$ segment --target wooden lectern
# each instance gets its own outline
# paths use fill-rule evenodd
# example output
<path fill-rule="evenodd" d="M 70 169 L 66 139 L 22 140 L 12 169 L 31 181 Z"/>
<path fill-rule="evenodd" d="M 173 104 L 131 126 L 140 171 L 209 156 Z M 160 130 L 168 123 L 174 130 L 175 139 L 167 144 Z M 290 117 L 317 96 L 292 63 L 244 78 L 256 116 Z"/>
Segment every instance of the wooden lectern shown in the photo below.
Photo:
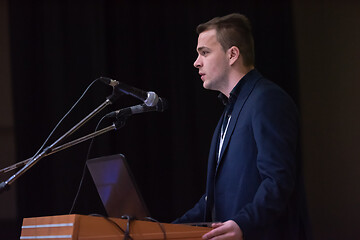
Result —
<path fill-rule="evenodd" d="M 45 239 L 68 240 L 116 240 L 123 239 L 124 235 L 116 225 L 102 217 L 79 215 L 64 215 L 43 217 L 27 218 L 24 219 L 20 239 Z M 165 239 L 164 231 L 166 234 L 166 239 L 184 239 L 188 240 L 192 239 L 196 239 L 200 240 L 202 235 L 210 231 L 211 229 L 207 227 L 199 227 L 177 224 L 172 224 L 160 223 L 145 221 L 135 220 L 130 222 L 130 237 L 134 240 L 146 240 Z M 126 230 L 127 226 L 127 220 L 115 218 L 110 219 L 123 229 Z"/>

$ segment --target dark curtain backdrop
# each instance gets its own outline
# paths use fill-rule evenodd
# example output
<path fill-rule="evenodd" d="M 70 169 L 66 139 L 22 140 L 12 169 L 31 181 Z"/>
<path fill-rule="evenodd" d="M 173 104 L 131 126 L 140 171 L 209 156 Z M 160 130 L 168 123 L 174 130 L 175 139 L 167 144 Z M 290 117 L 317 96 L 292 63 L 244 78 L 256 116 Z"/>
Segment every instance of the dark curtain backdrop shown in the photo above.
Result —
<path fill-rule="evenodd" d="M 213 131 L 223 108 L 215 92 L 204 90 L 197 71 L 192 65 L 196 57 L 197 36 L 195 26 L 213 17 L 235 12 L 245 13 L 253 23 L 256 51 L 256 67 L 267 77 L 280 85 L 297 101 L 297 83 L 291 2 L 258 0 L 228 1 L 133 1 L 90 0 L 86 1 L 9 0 L 12 71 L 15 113 L 17 160 L 21 161 L 32 156 L 41 145 L 55 125 L 77 100 L 88 85 L 99 76 L 107 76 L 145 90 L 152 90 L 169 101 L 169 109 L 163 113 L 149 113 L 130 117 L 124 127 L 96 138 L 91 153 L 91 158 L 118 153 L 125 154 L 152 216 L 161 221 L 171 221 L 193 206 L 204 192 L 208 151 Z M 65 214 L 69 212 L 79 184 L 89 144 L 86 142 L 43 159 L 17 181 L 19 218 L 28 217 Z M 97 82 L 59 128 L 49 143 L 54 141 L 104 101 L 111 92 L 111 88 Z M 90 177 L 86 175 L 84 185 L 74 212 L 85 214 L 103 211 Z M 73 138 L 92 132 L 100 118 L 109 111 L 139 103 L 136 99 L 124 96 L 93 119 L 76 133 Z M 111 123 L 105 121 L 102 127 Z"/>

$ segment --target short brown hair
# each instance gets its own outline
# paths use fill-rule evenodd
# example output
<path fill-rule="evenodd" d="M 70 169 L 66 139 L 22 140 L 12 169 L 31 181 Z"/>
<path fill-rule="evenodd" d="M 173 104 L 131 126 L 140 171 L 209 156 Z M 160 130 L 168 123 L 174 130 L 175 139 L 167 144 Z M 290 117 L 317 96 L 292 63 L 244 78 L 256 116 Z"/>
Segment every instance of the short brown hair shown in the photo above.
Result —
<path fill-rule="evenodd" d="M 225 51 L 231 47 L 234 46 L 238 47 L 243 58 L 244 64 L 245 66 L 249 66 L 254 65 L 255 59 L 254 46 L 254 42 L 252 34 L 251 26 L 250 22 L 246 16 L 238 13 L 234 13 L 221 17 L 216 17 L 205 23 L 203 23 L 197 26 L 196 30 L 198 34 L 208 30 L 215 29 L 217 34 L 217 40 L 222 46 Z"/>

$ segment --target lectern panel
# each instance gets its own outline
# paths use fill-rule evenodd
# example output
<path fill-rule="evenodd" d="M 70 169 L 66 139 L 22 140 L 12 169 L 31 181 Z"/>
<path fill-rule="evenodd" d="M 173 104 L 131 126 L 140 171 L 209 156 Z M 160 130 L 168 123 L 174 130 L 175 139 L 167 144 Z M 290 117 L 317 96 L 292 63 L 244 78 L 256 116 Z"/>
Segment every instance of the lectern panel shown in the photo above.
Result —
<path fill-rule="evenodd" d="M 127 227 L 127 220 L 115 218 L 111 218 L 110 220 L 100 217 L 77 215 L 62 215 L 60 216 L 29 218 L 25 218 L 23 222 L 22 231 L 20 239 L 45 239 L 68 240 L 116 240 L 121 239 L 125 236 L 118 227 L 121 227 L 124 231 Z M 130 222 L 129 228 L 130 230 L 130 235 L 133 240 L 152 240 L 165 239 L 166 234 L 166 239 L 187 240 L 200 240 L 203 234 L 209 232 L 212 228 L 204 227 L 195 227 L 186 225 L 176 224 L 159 223 L 153 222 L 135 220 Z"/>

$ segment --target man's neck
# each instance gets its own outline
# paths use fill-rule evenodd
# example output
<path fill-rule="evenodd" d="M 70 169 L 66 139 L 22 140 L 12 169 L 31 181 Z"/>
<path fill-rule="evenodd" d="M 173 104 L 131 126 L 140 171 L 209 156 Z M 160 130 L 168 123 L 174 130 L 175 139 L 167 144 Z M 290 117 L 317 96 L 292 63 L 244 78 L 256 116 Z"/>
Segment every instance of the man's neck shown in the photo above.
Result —
<path fill-rule="evenodd" d="M 242 67 L 238 69 L 234 69 L 234 71 L 229 76 L 229 81 L 227 89 L 222 93 L 229 98 L 230 94 L 233 89 L 242 78 L 249 72 L 254 69 L 254 66 L 248 66 L 250 67 L 243 66 Z"/>

